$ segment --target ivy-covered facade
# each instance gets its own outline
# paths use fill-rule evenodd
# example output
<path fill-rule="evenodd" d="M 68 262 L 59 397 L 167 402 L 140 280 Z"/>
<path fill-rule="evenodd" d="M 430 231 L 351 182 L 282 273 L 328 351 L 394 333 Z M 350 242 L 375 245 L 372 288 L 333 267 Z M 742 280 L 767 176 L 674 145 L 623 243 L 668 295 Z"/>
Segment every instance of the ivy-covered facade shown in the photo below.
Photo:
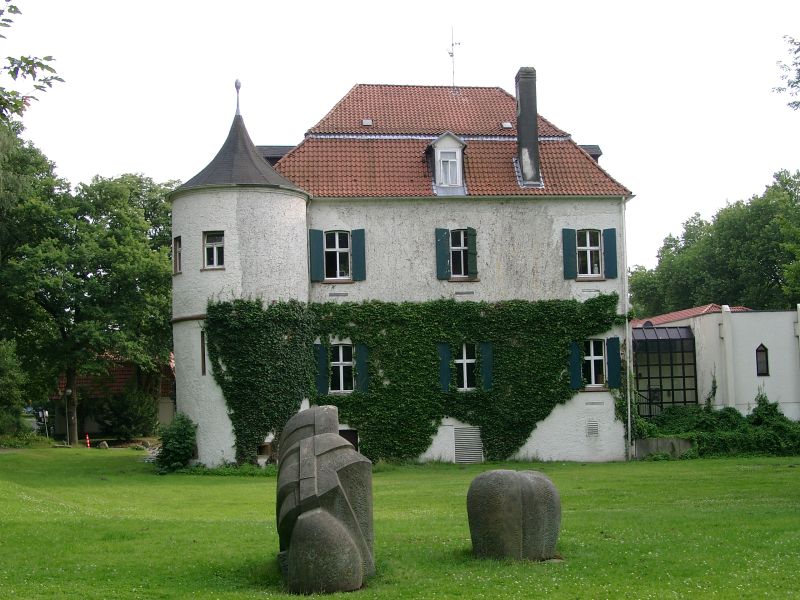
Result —
<path fill-rule="evenodd" d="M 624 210 L 631 193 L 599 167 L 597 147 L 580 147 L 564 132 L 536 113 L 534 70 L 519 70 L 516 98 L 498 88 L 357 85 L 294 148 L 254 147 L 238 113 L 219 155 L 202 171 L 172 194 L 175 269 L 173 311 L 178 408 L 198 424 L 198 451 L 201 462 L 253 461 L 263 443 L 296 411 L 309 404 L 335 404 L 361 451 L 371 458 L 467 461 L 513 457 L 570 460 L 609 460 L 625 458 L 623 426 L 615 417 L 612 390 L 618 384 L 624 338 L 625 286 Z"/>

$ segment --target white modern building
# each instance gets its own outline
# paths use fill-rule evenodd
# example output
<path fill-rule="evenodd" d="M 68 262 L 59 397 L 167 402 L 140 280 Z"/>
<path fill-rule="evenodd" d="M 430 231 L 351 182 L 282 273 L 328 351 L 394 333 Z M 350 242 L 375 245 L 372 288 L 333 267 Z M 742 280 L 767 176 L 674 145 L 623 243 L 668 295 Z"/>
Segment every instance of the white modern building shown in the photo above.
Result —
<path fill-rule="evenodd" d="M 666 406 L 706 402 L 707 397 L 717 407 L 732 406 L 746 416 L 755 405 L 754 400 L 758 392 L 764 392 L 771 402 L 776 402 L 785 416 L 800 421 L 800 330 L 798 326 L 800 306 L 794 311 L 756 311 L 737 306 L 710 304 L 644 319 L 633 323 L 634 363 L 641 408 L 645 414 L 655 414 Z"/>
<path fill-rule="evenodd" d="M 227 140 L 209 165 L 172 194 L 174 247 L 173 322 L 177 407 L 198 424 L 199 461 L 211 465 L 234 459 L 234 438 L 223 395 L 210 373 L 205 350 L 203 323 L 208 299 L 260 298 L 267 301 L 294 299 L 310 303 L 366 301 L 417 302 L 446 298 L 468 301 L 587 299 L 603 293 L 619 295 L 618 313 L 625 313 L 625 207 L 632 194 L 600 167 L 598 147 L 577 145 L 570 135 L 537 114 L 535 71 L 524 67 L 516 76 L 516 97 L 496 87 L 356 85 L 292 148 L 253 146 L 238 109 Z M 585 377 L 574 397 L 537 424 L 516 457 L 555 460 L 605 461 L 625 458 L 624 426 L 616 419 L 609 385 L 617 376 L 622 328 L 586 342 L 578 359 Z M 481 459 L 480 432 L 472 424 L 445 417 L 422 460 L 464 461 Z M 336 345 L 336 364 L 353 362 L 353 350 Z M 323 377 L 336 392 L 349 392 L 339 369 L 336 381 Z"/>

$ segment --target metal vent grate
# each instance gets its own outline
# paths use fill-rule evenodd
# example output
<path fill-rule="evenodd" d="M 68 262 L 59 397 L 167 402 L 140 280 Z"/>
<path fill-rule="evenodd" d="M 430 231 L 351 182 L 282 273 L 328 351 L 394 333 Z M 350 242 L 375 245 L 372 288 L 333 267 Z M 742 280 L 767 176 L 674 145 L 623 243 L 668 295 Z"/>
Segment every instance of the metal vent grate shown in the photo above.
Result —
<path fill-rule="evenodd" d="M 599 436 L 599 422 L 595 420 L 588 420 L 587 422 L 586 429 L 587 437 L 595 437 Z"/>
<path fill-rule="evenodd" d="M 455 449 L 455 462 L 460 464 L 471 463 L 479 463 L 483 462 L 483 454 L 482 445 L 479 427 L 454 427 Z"/>

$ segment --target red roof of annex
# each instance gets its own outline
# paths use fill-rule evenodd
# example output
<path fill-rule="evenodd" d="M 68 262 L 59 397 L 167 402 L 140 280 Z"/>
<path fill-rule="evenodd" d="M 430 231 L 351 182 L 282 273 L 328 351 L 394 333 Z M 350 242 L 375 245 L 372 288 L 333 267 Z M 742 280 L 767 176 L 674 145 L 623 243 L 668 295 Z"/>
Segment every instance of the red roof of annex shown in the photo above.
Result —
<path fill-rule="evenodd" d="M 631 326 L 636 327 L 641 327 L 647 322 L 655 326 L 700 316 L 705 314 L 722 313 L 722 305 L 712 303 L 701 306 L 672 312 L 642 319 L 635 319 L 631 321 Z M 731 312 L 750 312 L 752 309 L 742 306 L 730 306 Z"/>
<path fill-rule="evenodd" d="M 468 196 L 630 196 L 631 192 L 611 177 L 563 131 L 539 115 L 538 128 L 543 188 L 520 187 L 514 164 L 516 153 L 516 99 L 498 87 L 405 86 L 360 84 L 355 86 L 308 132 L 303 142 L 277 163 L 276 170 L 303 189 L 318 197 L 433 197 L 432 176 L 425 152 L 430 143 L 447 131 L 465 140 L 464 181 Z"/>

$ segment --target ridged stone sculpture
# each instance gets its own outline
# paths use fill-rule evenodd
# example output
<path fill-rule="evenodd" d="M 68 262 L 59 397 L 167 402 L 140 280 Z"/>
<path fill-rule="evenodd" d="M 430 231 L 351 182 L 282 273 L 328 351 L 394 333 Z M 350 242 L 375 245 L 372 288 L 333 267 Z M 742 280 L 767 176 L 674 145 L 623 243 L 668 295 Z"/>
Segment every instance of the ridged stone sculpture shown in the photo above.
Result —
<path fill-rule="evenodd" d="M 474 555 L 481 558 L 543 560 L 554 558 L 557 539 L 560 529 L 561 511 L 560 496 L 552 481 L 542 473 L 534 471 L 493 470 L 481 474 L 472 481 L 467 496 L 467 510 Z"/>
<path fill-rule="evenodd" d="M 338 409 L 333 406 L 318 406 L 298 413 L 288 421 L 280 438 L 277 501 L 276 509 L 280 548 L 279 563 L 288 587 L 292 593 L 329 593 L 355 590 L 362 587 L 366 578 L 374 574 L 371 474 L 371 462 L 356 451 L 350 443 L 338 434 Z"/>

